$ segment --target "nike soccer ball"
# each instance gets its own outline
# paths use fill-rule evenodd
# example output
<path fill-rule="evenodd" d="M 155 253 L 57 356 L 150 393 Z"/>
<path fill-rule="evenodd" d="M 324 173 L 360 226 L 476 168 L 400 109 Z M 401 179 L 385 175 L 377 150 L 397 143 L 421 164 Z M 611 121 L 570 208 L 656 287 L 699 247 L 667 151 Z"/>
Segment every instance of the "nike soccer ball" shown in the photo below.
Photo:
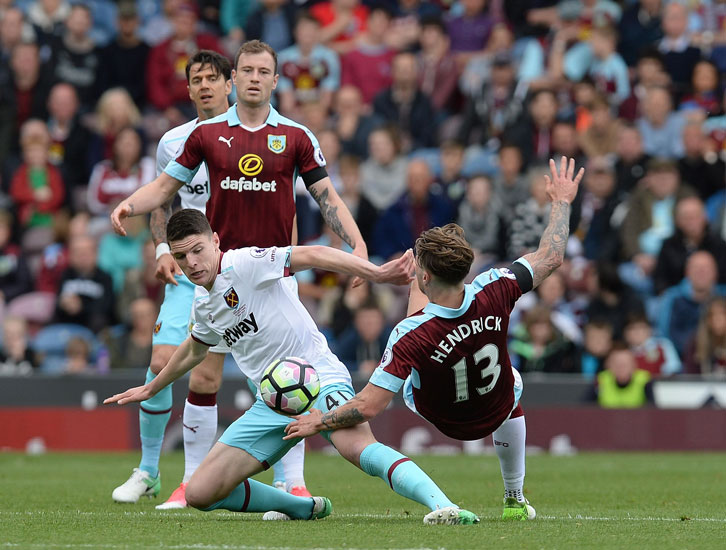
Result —
<path fill-rule="evenodd" d="M 304 360 L 296 357 L 288 357 L 275 361 L 265 369 L 260 384 L 260 393 L 265 403 L 276 412 L 287 415 L 296 415 L 304 413 L 312 406 L 318 396 L 320 388 L 319 378 L 314 368 Z"/>

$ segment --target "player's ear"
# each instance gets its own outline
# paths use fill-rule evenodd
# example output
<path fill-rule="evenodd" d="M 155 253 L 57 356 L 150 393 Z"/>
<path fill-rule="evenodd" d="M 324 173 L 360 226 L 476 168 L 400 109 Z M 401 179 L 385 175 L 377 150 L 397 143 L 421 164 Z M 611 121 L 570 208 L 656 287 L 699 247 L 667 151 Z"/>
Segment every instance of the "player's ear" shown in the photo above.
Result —
<path fill-rule="evenodd" d="M 234 71 L 232 71 L 232 78 L 226 81 L 225 84 L 225 95 L 229 96 L 231 94 L 234 77 Z"/>
<path fill-rule="evenodd" d="M 212 241 L 215 246 L 215 248 L 219 248 L 220 244 L 220 240 L 218 235 L 217 232 L 213 232 L 212 237 Z"/>
<path fill-rule="evenodd" d="M 273 82 L 272 89 L 275 90 L 278 82 L 279 76 L 279 74 L 275 74 L 273 78 Z"/>

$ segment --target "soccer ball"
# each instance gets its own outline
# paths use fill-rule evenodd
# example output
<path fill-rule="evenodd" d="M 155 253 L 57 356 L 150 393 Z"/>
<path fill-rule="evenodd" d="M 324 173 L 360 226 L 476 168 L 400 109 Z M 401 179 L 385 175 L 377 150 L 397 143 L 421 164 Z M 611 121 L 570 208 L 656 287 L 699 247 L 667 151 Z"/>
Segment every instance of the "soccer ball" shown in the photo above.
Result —
<path fill-rule="evenodd" d="M 275 361 L 265 369 L 260 384 L 260 393 L 265 403 L 276 412 L 287 415 L 296 415 L 304 413 L 312 406 L 319 394 L 320 386 L 318 374 L 312 366 L 304 360 L 296 357 L 287 357 Z"/>

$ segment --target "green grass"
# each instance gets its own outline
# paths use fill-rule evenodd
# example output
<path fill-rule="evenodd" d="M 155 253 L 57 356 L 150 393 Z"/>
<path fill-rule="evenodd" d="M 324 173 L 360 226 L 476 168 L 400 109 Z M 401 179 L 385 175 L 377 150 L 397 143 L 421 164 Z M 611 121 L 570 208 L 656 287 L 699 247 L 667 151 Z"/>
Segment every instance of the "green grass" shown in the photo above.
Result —
<path fill-rule="evenodd" d="M 726 454 L 583 454 L 572 457 L 529 456 L 528 460 L 527 495 L 539 514 L 535 522 L 506 523 L 499 520 L 502 486 L 495 456 L 422 456 L 415 459 L 458 504 L 479 514 L 483 522 L 475 526 L 423 526 L 421 520 L 427 509 L 393 494 L 381 480 L 370 478 L 339 458 L 309 452 L 306 464 L 307 485 L 316 493 L 330 497 L 334 505 L 333 516 L 318 522 L 261 522 L 261 514 L 204 513 L 193 510 L 158 512 L 153 508 L 162 498 L 127 506 L 112 503 L 110 491 L 126 478 L 139 459 L 137 454 L 51 454 L 36 456 L 0 452 L 0 549 L 130 548 L 187 549 L 370 549 L 589 549 L 726 549 Z M 181 453 L 162 457 L 163 499 L 169 495 L 180 478 L 184 464 Z M 269 473 L 259 477 L 269 482 Z"/>

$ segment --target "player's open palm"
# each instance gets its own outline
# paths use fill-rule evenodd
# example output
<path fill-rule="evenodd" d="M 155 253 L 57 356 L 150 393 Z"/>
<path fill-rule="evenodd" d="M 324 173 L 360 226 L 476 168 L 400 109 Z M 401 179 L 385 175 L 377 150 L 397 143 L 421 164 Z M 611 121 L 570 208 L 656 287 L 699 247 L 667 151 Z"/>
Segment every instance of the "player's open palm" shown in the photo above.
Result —
<path fill-rule="evenodd" d="M 577 194 L 579 184 L 584 174 L 584 168 L 580 168 L 575 177 L 575 160 L 570 157 L 569 162 L 565 156 L 561 156 L 559 172 L 554 158 L 549 161 L 551 176 L 545 175 L 546 186 L 545 190 L 552 202 L 565 201 L 571 204 Z"/>
<path fill-rule="evenodd" d="M 120 405 L 124 405 L 129 403 L 140 402 L 144 401 L 150 398 L 154 395 L 145 384 L 144 386 L 133 387 L 122 393 L 113 395 L 112 397 L 107 398 L 102 402 L 105 404 L 109 404 L 116 403 Z"/>
<path fill-rule="evenodd" d="M 383 283 L 388 283 L 398 285 L 407 285 L 411 282 L 414 269 L 414 259 L 412 250 L 408 249 L 403 255 L 396 259 L 388 262 L 380 266 L 380 271 L 379 276 L 376 282 Z"/>

